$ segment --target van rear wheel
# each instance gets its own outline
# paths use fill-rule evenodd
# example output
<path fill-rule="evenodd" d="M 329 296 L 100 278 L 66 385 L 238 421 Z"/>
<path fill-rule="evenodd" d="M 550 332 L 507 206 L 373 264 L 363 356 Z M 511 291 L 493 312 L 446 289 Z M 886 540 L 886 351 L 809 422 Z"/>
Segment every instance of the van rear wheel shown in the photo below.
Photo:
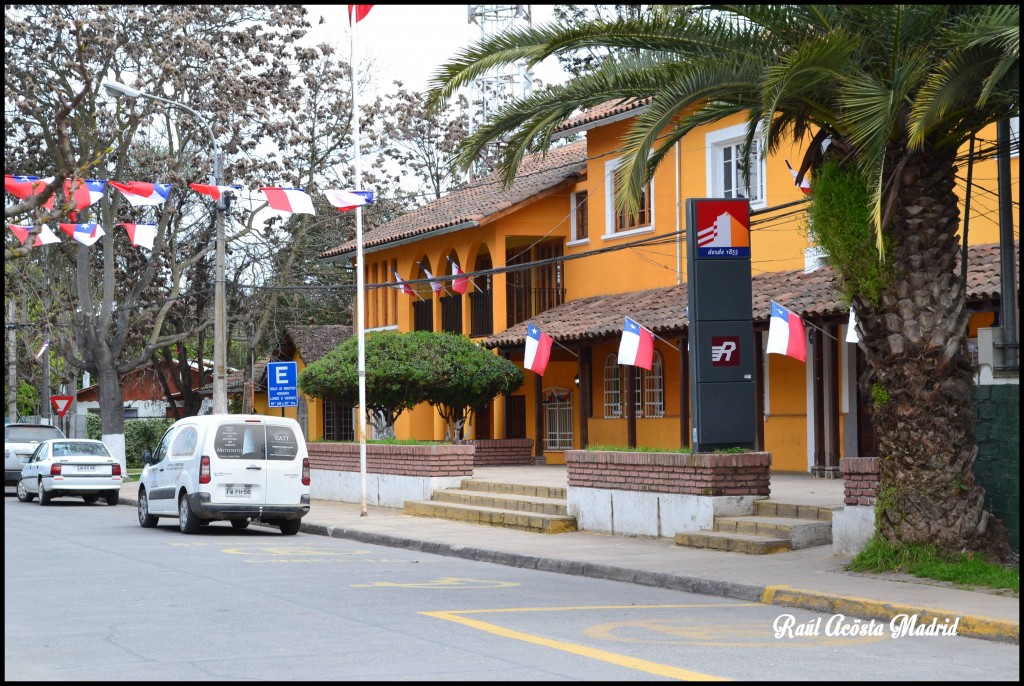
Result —
<path fill-rule="evenodd" d="M 301 519 L 295 519 L 293 520 L 284 520 L 280 522 L 280 528 L 283 535 L 294 535 L 299 532 L 301 525 Z"/>
<path fill-rule="evenodd" d="M 199 520 L 192 511 L 188 502 L 187 495 L 183 492 L 179 498 L 179 529 L 183 534 L 192 535 L 198 533 L 200 526 Z"/>

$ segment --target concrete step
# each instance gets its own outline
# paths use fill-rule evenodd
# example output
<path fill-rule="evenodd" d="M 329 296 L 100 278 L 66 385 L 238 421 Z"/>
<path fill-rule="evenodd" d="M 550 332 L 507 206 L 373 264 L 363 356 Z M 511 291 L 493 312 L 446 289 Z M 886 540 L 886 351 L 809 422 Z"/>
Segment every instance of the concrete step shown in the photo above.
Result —
<path fill-rule="evenodd" d="M 713 531 L 723 533 L 734 533 L 768 537 L 774 539 L 784 539 L 790 541 L 790 547 L 795 550 L 810 547 L 830 544 L 832 540 L 832 526 L 831 521 L 754 515 L 756 516 L 715 517 Z"/>
<path fill-rule="evenodd" d="M 755 501 L 754 516 L 777 517 L 816 520 L 831 522 L 832 518 L 833 508 L 805 505 L 786 504 L 768 500 Z"/>
<path fill-rule="evenodd" d="M 543 514 L 451 502 L 431 501 L 405 501 L 403 510 L 406 515 L 446 518 L 451 520 L 482 525 L 512 528 L 543 533 L 563 533 L 577 530 L 575 517 L 553 514 Z"/>
<path fill-rule="evenodd" d="M 567 488 L 561 487 L 555 487 L 482 481 L 470 479 L 466 479 L 461 482 L 461 489 L 465 490 L 505 494 L 531 496 L 535 497 L 561 499 L 567 499 Z"/>
<path fill-rule="evenodd" d="M 785 538 L 730 532 L 704 531 L 678 532 L 673 539 L 677 545 L 759 555 L 791 551 L 792 547 L 789 540 Z"/>
<path fill-rule="evenodd" d="M 436 502 L 459 503 L 467 505 L 551 515 L 568 516 L 567 500 L 563 498 L 556 498 L 511 494 L 506 495 L 499 493 L 459 489 L 440 489 L 433 492 L 432 501 Z"/>

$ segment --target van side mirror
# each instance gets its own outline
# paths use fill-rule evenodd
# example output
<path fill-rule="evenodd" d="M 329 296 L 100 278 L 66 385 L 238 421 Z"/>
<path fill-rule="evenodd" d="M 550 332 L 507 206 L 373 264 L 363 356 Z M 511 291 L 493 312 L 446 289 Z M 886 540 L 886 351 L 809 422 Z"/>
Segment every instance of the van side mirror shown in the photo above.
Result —
<path fill-rule="evenodd" d="M 144 464 L 154 464 L 153 457 L 153 452 L 150 450 L 144 450 L 142 457 Z"/>

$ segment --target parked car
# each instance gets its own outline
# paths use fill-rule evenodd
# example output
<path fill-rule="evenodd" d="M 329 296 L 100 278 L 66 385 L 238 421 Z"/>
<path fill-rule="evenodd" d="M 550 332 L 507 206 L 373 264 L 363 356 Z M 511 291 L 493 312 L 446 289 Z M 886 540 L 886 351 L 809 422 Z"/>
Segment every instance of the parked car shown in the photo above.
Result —
<path fill-rule="evenodd" d="M 201 525 L 216 521 L 230 521 L 235 528 L 246 528 L 252 519 L 279 526 L 283 535 L 294 535 L 299 531 L 302 519 L 310 510 L 310 470 L 305 441 L 298 423 L 291 418 L 256 415 L 204 415 L 177 420 L 164 434 L 155 452 L 145 451 L 143 457 L 145 463 L 138 492 L 138 522 L 144 528 L 156 527 L 160 517 L 177 517 L 181 533 L 196 534 Z"/>
<path fill-rule="evenodd" d="M 40 505 L 48 505 L 53 498 L 65 496 L 82 497 L 86 503 L 93 503 L 103 497 L 108 505 L 118 505 L 122 479 L 121 466 L 102 441 L 86 439 L 54 439 L 41 441 L 23 466 L 20 479 L 17 486 L 17 495 L 20 502 L 28 502 L 37 497 Z"/>
<path fill-rule="evenodd" d="M 50 439 L 62 439 L 66 437 L 57 427 L 45 424 L 25 423 L 13 423 L 5 426 L 5 486 L 11 485 L 15 486 L 20 482 L 25 458 L 31 455 L 40 442 Z"/>

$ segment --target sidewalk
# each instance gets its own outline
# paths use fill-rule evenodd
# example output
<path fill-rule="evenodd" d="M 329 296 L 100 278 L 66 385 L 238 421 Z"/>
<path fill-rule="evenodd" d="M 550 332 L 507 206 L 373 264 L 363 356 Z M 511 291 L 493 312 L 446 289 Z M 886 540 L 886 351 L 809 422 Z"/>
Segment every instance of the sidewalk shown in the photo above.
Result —
<path fill-rule="evenodd" d="M 941 628 L 947 618 L 959 617 L 958 635 L 1019 644 L 1019 597 L 961 590 L 905 575 L 863 575 L 842 570 L 849 558 L 834 556 L 830 545 L 762 556 L 689 548 L 677 545 L 670 539 L 653 539 L 585 532 L 543 534 L 406 515 L 399 509 L 372 507 L 361 517 L 359 504 L 314 500 L 309 514 L 303 520 L 302 532 L 499 564 L 669 588 L 677 590 L 875 620 L 887 625 L 896 614 L 917 615 L 917 626 L 930 624 L 934 617 Z M 772 475 L 772 500 L 786 503 L 836 505 L 837 488 L 841 505 L 842 482 L 798 476 Z M 499 468 L 475 469 L 474 480 L 565 486 L 565 471 L 550 467 L 526 468 Z M 137 507 L 138 480 L 122 485 L 121 504 Z"/>

